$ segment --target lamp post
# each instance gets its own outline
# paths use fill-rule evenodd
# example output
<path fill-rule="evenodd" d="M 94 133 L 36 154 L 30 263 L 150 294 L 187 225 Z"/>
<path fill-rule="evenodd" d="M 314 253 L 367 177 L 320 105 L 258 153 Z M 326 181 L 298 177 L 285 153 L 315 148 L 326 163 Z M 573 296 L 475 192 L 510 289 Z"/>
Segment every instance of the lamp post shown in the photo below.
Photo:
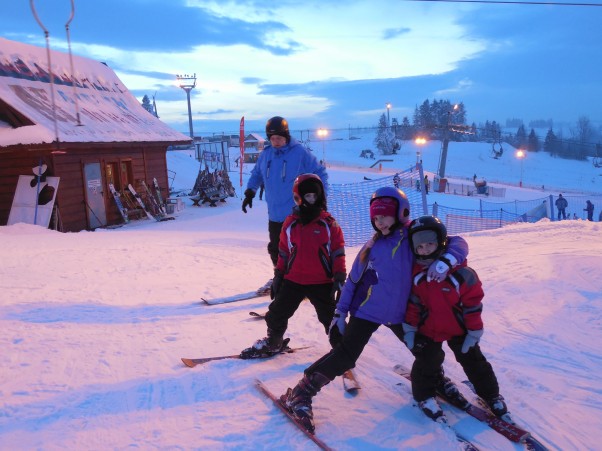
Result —
<path fill-rule="evenodd" d="M 421 152 L 420 147 L 426 144 L 426 139 L 423 137 L 416 137 L 414 142 L 415 142 L 416 145 L 419 146 L 416 152 L 417 160 L 416 164 L 418 165 L 421 161 Z"/>
<path fill-rule="evenodd" d="M 518 149 L 515 154 L 518 159 L 520 160 L 521 166 L 521 170 L 519 186 L 522 187 L 523 183 L 523 162 L 526 155 L 525 151 L 521 150 L 523 149 Z"/>
<path fill-rule="evenodd" d="M 325 138 L 328 134 L 328 130 L 326 129 L 320 128 L 317 132 L 318 136 L 321 138 L 322 142 L 323 157 L 322 160 L 324 166 L 326 165 L 325 154 Z"/>
<path fill-rule="evenodd" d="M 392 106 L 390 102 L 388 102 L 386 103 L 387 115 L 387 127 L 390 127 L 390 110 Z"/>
<path fill-rule="evenodd" d="M 191 75 L 176 75 L 179 87 L 183 89 L 186 93 L 187 97 L 188 112 L 189 122 L 189 130 L 190 136 L 194 141 L 194 139 L 191 108 L 190 95 L 191 90 L 196 86 L 196 74 Z"/>

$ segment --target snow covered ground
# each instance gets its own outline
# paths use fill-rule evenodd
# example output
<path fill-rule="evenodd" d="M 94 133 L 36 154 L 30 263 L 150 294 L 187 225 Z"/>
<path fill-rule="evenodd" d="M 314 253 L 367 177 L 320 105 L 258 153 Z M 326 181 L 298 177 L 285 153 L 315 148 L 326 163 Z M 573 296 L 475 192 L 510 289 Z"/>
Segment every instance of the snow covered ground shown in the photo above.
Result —
<path fill-rule="evenodd" d="M 24 224 L 0 228 L 0 450 L 221 449 L 315 449 L 312 444 L 252 385 L 258 377 L 278 394 L 297 382 L 304 368 L 328 351 L 328 342 L 310 304 L 302 303 L 287 332 L 293 346 L 312 346 L 306 350 L 264 361 L 223 360 L 189 369 L 179 358 L 235 354 L 265 334 L 265 323 L 251 318 L 247 312 L 267 309 L 267 298 L 217 306 L 202 305 L 200 299 L 254 290 L 271 276 L 267 250 L 267 217 L 265 203 L 257 200 L 246 216 L 240 210 L 240 198 L 231 198 L 217 208 L 187 206 L 173 222 L 136 221 L 119 229 L 64 234 Z M 469 264 L 479 273 L 485 287 L 483 350 L 492 363 L 513 416 L 553 449 L 600 449 L 602 400 L 602 317 L 601 310 L 602 224 L 595 221 L 542 222 L 516 225 L 497 230 L 465 234 L 470 246 Z M 337 450 L 452 449 L 457 445 L 439 426 L 424 417 L 413 405 L 408 385 L 391 371 L 397 362 L 411 366 L 411 355 L 386 328 L 378 330 L 355 368 L 363 389 L 354 397 L 344 393 L 340 379 L 325 387 L 313 402 L 318 436 Z M 566 190 L 602 192 L 600 174 L 591 164 L 550 159 L 541 153 L 524 162 L 524 183 L 534 189 L 518 189 L 520 166 L 510 155 L 503 162 L 489 158 L 489 145 L 451 144 L 447 173 L 460 179 L 472 179 L 473 172 L 492 181 L 509 183 L 507 199 L 534 199 Z M 345 163 L 329 168 L 332 183 L 352 182 L 379 175 L 365 168 L 373 162 L 358 158 L 359 150 L 373 146 L 370 139 L 327 141 L 323 147 L 328 163 Z M 450 420 L 482 449 L 501 450 L 523 449 L 472 419 L 449 410 Z M 174 188 L 191 189 L 199 164 L 185 152 L 169 152 L 168 167 L 176 172 Z M 406 168 L 416 160 L 413 144 L 406 144 L 394 163 L 384 164 L 384 171 Z M 476 199 L 431 193 L 428 202 L 471 208 Z M 426 171 L 436 172 L 439 147 L 435 143 L 422 151 Z M 459 382 L 465 378 L 448 351 L 445 371 Z M 347 248 L 348 266 L 359 249 Z M 314 149 L 321 156 L 321 143 L 311 142 Z M 238 189 L 238 174 L 230 173 Z"/>

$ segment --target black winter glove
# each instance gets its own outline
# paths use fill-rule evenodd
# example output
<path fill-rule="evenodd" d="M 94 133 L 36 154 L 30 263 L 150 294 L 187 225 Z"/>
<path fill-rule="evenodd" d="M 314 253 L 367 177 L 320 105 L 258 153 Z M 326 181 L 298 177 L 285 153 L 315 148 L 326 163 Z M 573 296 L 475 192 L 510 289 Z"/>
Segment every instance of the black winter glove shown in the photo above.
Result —
<path fill-rule="evenodd" d="M 276 296 L 282 284 L 283 279 L 283 275 L 280 271 L 276 270 L 275 270 L 273 279 L 272 284 L 270 290 L 270 298 L 273 300 Z"/>
<path fill-rule="evenodd" d="M 330 295 L 333 301 L 338 301 L 340 297 L 342 289 L 346 279 L 346 273 L 335 273 L 333 283 Z"/>
<path fill-rule="evenodd" d="M 243 213 L 247 213 L 246 207 L 248 206 L 252 209 L 252 203 L 253 199 L 255 196 L 255 191 L 249 188 L 244 192 L 245 198 L 243 201 L 242 208 Z"/>

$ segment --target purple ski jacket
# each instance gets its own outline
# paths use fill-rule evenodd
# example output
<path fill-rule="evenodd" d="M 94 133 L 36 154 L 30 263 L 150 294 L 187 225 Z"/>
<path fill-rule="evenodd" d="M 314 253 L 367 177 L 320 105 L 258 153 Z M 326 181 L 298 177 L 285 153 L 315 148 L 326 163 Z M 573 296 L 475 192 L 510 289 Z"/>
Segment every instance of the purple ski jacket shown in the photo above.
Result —
<path fill-rule="evenodd" d="M 365 249 L 370 245 L 372 240 L 366 243 L 357 255 L 342 291 L 341 296 L 336 308 L 343 314 L 349 313 L 353 316 L 384 325 L 400 324 L 404 322 L 407 305 L 412 285 L 412 270 L 414 262 L 414 257 L 409 246 L 408 231 L 407 225 L 395 230 L 389 235 L 380 237 L 374 243 L 365 262 L 360 261 Z M 468 254 L 468 245 L 462 237 L 450 237 L 446 252 L 454 256 L 459 263 L 463 263 Z"/>

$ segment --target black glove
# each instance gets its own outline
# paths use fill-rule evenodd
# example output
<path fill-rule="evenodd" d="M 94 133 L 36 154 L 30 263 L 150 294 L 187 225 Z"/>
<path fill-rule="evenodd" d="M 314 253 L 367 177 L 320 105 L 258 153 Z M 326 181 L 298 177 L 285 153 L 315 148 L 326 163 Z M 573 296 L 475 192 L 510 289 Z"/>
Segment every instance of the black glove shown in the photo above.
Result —
<path fill-rule="evenodd" d="M 244 192 L 245 198 L 243 201 L 242 208 L 243 213 L 247 213 L 246 207 L 248 206 L 252 209 L 252 203 L 253 199 L 255 196 L 255 191 L 249 188 Z"/>
<path fill-rule="evenodd" d="M 346 274 L 344 273 L 335 273 L 333 283 L 330 295 L 332 300 L 337 301 L 339 300 L 341 293 L 341 291 L 346 279 Z"/>
<path fill-rule="evenodd" d="M 276 270 L 275 270 L 270 291 L 270 298 L 273 300 L 276 296 L 282 284 L 283 279 L 283 275 L 280 271 Z"/>

